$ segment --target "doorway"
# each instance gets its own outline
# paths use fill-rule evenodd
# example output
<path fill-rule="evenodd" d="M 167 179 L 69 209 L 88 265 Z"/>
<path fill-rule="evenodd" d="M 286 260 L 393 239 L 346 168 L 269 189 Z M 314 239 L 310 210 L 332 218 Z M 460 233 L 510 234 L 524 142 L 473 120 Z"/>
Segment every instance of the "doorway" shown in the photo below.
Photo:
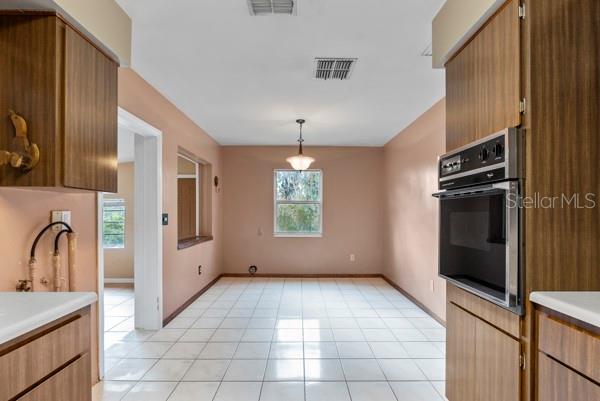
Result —
<path fill-rule="evenodd" d="M 162 225 L 161 221 L 162 207 L 162 132 L 120 107 L 118 113 L 119 149 L 119 191 L 115 194 L 98 194 L 98 243 L 99 349 L 100 379 L 104 374 L 106 363 L 111 361 L 104 356 L 118 351 L 120 342 L 129 336 L 143 335 L 145 331 L 162 329 Z"/>

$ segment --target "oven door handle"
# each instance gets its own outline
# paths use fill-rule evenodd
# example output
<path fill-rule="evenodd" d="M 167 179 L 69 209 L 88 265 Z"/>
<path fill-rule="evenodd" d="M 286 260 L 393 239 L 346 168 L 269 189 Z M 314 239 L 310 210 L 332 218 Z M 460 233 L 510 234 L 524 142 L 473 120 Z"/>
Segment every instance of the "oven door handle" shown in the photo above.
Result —
<path fill-rule="evenodd" d="M 483 193 L 499 189 L 508 191 L 511 190 L 510 182 L 506 181 L 502 182 L 496 183 L 491 184 L 468 188 L 464 188 L 452 190 L 448 190 L 442 191 L 432 194 L 432 196 L 438 198 L 442 198 L 480 193 Z"/>

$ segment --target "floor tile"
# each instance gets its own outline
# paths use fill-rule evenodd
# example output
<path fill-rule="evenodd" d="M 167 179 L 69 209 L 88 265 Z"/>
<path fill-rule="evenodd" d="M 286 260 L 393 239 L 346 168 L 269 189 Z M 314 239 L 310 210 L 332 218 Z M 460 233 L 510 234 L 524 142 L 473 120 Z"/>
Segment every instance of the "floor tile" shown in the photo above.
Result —
<path fill-rule="evenodd" d="M 411 358 L 443 358 L 444 356 L 442 352 L 431 342 L 405 342 L 407 343 L 402 343 L 403 347 Z"/>
<path fill-rule="evenodd" d="M 179 316 L 175 318 L 165 326 L 165 328 L 174 329 L 186 329 L 191 327 L 193 323 L 197 320 L 196 318 L 182 317 Z"/>
<path fill-rule="evenodd" d="M 180 338 L 179 341 L 184 342 L 208 342 L 214 334 L 215 329 L 191 328 L 186 331 Z"/>
<path fill-rule="evenodd" d="M 376 381 L 387 380 L 380 368 L 377 360 L 373 359 L 343 359 L 342 364 L 345 377 L 347 381 Z"/>
<path fill-rule="evenodd" d="M 306 382 L 305 389 L 306 397 L 306 401 L 351 401 L 350 396 L 348 392 L 348 388 L 345 382 Z"/>
<path fill-rule="evenodd" d="M 258 342 L 256 343 L 241 343 L 239 344 L 233 357 L 235 359 L 267 359 L 269 356 L 269 352 L 271 347 L 271 343 L 263 342 Z"/>
<path fill-rule="evenodd" d="M 427 341 L 427 339 L 423 333 L 420 330 L 412 328 L 413 329 L 393 329 L 391 330 L 394 335 L 398 341 Z"/>
<path fill-rule="evenodd" d="M 93 386 L 92 391 L 92 401 L 120 401 L 123 397 L 137 382 L 117 381 L 103 381 Z"/>
<path fill-rule="evenodd" d="M 193 359 L 197 358 L 204 347 L 205 347 L 206 343 L 198 342 L 200 343 L 192 342 L 177 342 L 164 354 L 163 358 L 168 359 Z"/>
<path fill-rule="evenodd" d="M 260 393 L 262 383 L 258 382 L 223 382 L 219 388 L 213 401 L 259 401 Z"/>
<path fill-rule="evenodd" d="M 201 317 L 190 327 L 193 328 L 203 328 L 208 329 L 212 328 L 215 329 L 219 327 L 224 319 L 225 318 L 215 318 L 205 317 Z"/>
<path fill-rule="evenodd" d="M 156 359 L 123 359 L 112 368 L 106 372 L 105 377 L 106 380 L 113 380 L 136 381 L 140 380 L 144 375 L 157 361 Z"/>
<path fill-rule="evenodd" d="M 378 362 L 388 381 L 411 380 L 427 380 L 426 377 L 416 364 L 415 362 L 410 359 L 379 359 Z"/>
<path fill-rule="evenodd" d="M 171 360 L 163 359 L 156 362 L 156 363 L 142 378 L 143 381 L 180 381 L 194 361 L 188 360 Z"/>
<path fill-rule="evenodd" d="M 314 359 L 339 358 L 339 355 L 336 344 L 333 342 L 304 342 L 304 358 L 309 359 Z"/>
<path fill-rule="evenodd" d="M 275 329 L 274 335 L 273 337 L 273 341 L 280 342 L 286 342 L 303 341 L 303 329 Z"/>
<path fill-rule="evenodd" d="M 230 364 L 223 380 L 226 381 L 262 381 L 264 376 L 267 360 L 233 360 Z"/>
<path fill-rule="evenodd" d="M 149 341 L 154 341 L 154 342 L 158 341 L 163 342 L 174 342 L 179 340 L 183 335 L 187 331 L 184 329 L 161 329 L 151 336 L 149 337 Z"/>
<path fill-rule="evenodd" d="M 434 329 L 420 329 L 420 330 L 425 336 L 428 340 L 433 341 L 440 341 L 438 342 L 446 341 L 446 330 L 442 328 L 436 328 L 438 329 L 432 328 Z"/>
<path fill-rule="evenodd" d="M 126 358 L 160 358 L 164 356 L 166 352 L 170 349 L 173 343 L 167 342 L 145 342 L 143 343 L 136 343 L 135 347 L 126 355 Z"/>
<path fill-rule="evenodd" d="M 275 342 L 271 344 L 269 356 L 270 359 L 303 359 L 303 342 Z"/>
<path fill-rule="evenodd" d="M 332 329 L 335 341 L 337 342 L 342 341 L 364 341 L 365 339 L 362 333 L 362 329 L 343 329 L 335 328 Z"/>
<path fill-rule="evenodd" d="M 304 367 L 302 359 L 290 359 L 286 360 L 280 359 L 270 359 L 267 364 L 264 380 L 267 381 L 291 381 L 304 380 Z"/>
<path fill-rule="evenodd" d="M 201 352 L 198 358 L 201 359 L 231 359 L 235 353 L 238 343 L 208 343 Z"/>
<path fill-rule="evenodd" d="M 234 329 L 218 328 L 210 338 L 209 342 L 239 342 L 244 334 L 245 330 L 238 328 Z"/>
<path fill-rule="evenodd" d="M 384 381 L 380 382 L 349 382 L 348 385 L 352 401 L 396 401 L 396 398 L 390 386 L 387 382 Z M 403 398 L 397 398 L 403 401 Z"/>
<path fill-rule="evenodd" d="M 368 341 L 396 341 L 396 338 L 390 329 L 382 328 L 377 329 L 362 329 L 363 337 Z"/>
<path fill-rule="evenodd" d="M 373 358 L 373 354 L 367 342 L 336 342 L 340 358 Z"/>
<path fill-rule="evenodd" d="M 316 381 L 337 381 L 344 380 L 344 374 L 341 365 L 340 360 L 336 359 L 312 359 L 305 361 L 305 380 Z"/>
<path fill-rule="evenodd" d="M 180 382 L 167 400 L 170 401 L 212 401 L 214 396 L 219 388 L 220 382 Z"/>
<path fill-rule="evenodd" d="M 414 359 L 415 362 L 429 380 L 438 381 L 445 381 L 445 359 Z"/>
<path fill-rule="evenodd" d="M 260 401 L 304 401 L 304 382 L 264 382 L 261 391 Z"/>
<path fill-rule="evenodd" d="M 245 329 L 248 325 L 250 320 L 249 318 L 239 317 L 226 317 L 222 322 L 219 328 L 224 329 Z"/>
<path fill-rule="evenodd" d="M 334 341 L 333 331 L 330 329 L 304 329 L 303 333 L 304 335 L 304 341 Z"/>
<path fill-rule="evenodd" d="M 369 344 L 373 353 L 376 358 L 408 358 L 409 356 L 405 348 L 400 342 L 369 342 Z M 407 346 L 410 346 L 410 343 L 407 343 Z"/>
<path fill-rule="evenodd" d="M 166 401 L 178 383 L 172 382 L 138 382 L 122 400 L 123 401 Z"/>
<path fill-rule="evenodd" d="M 226 372 L 230 362 L 229 360 L 195 360 L 184 376 L 183 381 L 221 381 L 223 378 Z"/>
<path fill-rule="evenodd" d="M 443 399 L 429 382 L 425 381 L 417 382 L 406 381 L 402 382 L 390 382 L 390 385 L 399 400 L 406 401 L 443 401 Z"/>
<path fill-rule="evenodd" d="M 274 334 L 274 329 L 247 329 L 242 337 L 241 341 L 246 342 L 271 342 L 273 338 Z"/>

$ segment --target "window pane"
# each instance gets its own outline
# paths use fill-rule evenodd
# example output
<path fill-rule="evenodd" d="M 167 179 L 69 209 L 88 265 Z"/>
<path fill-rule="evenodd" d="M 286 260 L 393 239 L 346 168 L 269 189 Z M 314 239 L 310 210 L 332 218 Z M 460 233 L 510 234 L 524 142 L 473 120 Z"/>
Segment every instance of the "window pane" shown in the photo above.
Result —
<path fill-rule="evenodd" d="M 276 231 L 280 233 L 320 233 L 320 205 L 316 204 L 277 204 L 277 223 Z"/>
<path fill-rule="evenodd" d="M 277 200 L 282 201 L 288 200 L 291 201 L 320 201 L 320 171 L 305 171 L 301 172 L 297 171 L 276 171 L 276 192 Z"/>
<path fill-rule="evenodd" d="M 124 248 L 125 234 L 125 209 L 122 199 L 106 199 L 104 204 L 103 217 L 103 242 L 104 248 Z"/>

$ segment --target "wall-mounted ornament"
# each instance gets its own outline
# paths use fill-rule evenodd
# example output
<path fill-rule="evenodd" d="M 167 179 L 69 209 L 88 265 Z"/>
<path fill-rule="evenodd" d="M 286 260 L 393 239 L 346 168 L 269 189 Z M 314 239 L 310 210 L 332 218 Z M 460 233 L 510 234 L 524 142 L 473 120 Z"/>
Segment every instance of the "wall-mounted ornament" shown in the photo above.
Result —
<path fill-rule="evenodd" d="M 216 187 L 220 186 L 219 185 L 219 178 L 218 176 L 214 176 L 214 180 L 213 180 L 215 188 Z"/>
<path fill-rule="evenodd" d="M 12 167 L 18 169 L 22 172 L 25 173 L 33 169 L 38 164 L 40 155 L 38 146 L 29 142 L 27 135 L 27 124 L 24 118 L 18 115 L 13 111 L 9 109 L 9 116 L 13 124 L 15 131 L 15 136 L 13 139 L 9 150 L 0 150 L 0 166 L 8 164 Z"/>

